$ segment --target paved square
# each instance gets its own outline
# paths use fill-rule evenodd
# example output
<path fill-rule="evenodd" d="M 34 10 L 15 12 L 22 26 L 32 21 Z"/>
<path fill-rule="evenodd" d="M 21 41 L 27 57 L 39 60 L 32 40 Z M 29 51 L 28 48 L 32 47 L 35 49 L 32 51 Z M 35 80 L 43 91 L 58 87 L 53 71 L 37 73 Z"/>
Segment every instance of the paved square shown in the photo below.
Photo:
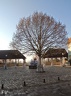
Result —
<path fill-rule="evenodd" d="M 0 94 L 1 94 L 0 96 L 71 96 L 71 67 L 67 67 L 55 66 L 44 66 L 44 68 L 45 72 L 43 73 L 38 73 L 37 74 L 36 69 L 29 69 L 29 67 L 27 66 L 23 66 L 25 67 L 20 67 L 14 68 L 16 67 L 10 67 L 6 70 L 5 70 L 2 68 L 0 68 Z M 4 84 L 4 90 L 1 90 L 2 85 L 2 81 Z M 7 95 L 2 95 L 5 93 Z"/>

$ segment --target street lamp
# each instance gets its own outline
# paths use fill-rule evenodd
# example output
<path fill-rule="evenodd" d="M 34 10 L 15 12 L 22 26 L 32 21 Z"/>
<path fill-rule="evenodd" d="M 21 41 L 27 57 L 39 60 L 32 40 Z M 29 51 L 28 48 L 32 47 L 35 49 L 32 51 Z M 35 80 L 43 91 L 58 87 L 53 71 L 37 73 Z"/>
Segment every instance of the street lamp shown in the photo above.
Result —
<path fill-rule="evenodd" d="M 62 64 L 64 67 L 64 53 L 62 53 Z"/>

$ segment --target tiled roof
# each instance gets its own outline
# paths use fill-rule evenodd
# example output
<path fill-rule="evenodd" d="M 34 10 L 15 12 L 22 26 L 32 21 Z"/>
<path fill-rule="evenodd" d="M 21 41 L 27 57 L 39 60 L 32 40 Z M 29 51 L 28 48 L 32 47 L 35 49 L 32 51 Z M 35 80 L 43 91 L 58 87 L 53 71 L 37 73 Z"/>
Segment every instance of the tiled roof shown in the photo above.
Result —
<path fill-rule="evenodd" d="M 71 38 L 68 38 L 68 44 L 71 43 Z"/>
<path fill-rule="evenodd" d="M 61 48 L 56 49 L 50 48 L 46 53 L 44 57 L 44 58 L 48 58 L 55 57 L 53 58 L 58 57 L 68 57 L 68 54 L 65 49 L 59 49 Z"/>
<path fill-rule="evenodd" d="M 17 50 L 0 50 L 0 59 L 25 59 L 26 57 L 21 53 Z"/>

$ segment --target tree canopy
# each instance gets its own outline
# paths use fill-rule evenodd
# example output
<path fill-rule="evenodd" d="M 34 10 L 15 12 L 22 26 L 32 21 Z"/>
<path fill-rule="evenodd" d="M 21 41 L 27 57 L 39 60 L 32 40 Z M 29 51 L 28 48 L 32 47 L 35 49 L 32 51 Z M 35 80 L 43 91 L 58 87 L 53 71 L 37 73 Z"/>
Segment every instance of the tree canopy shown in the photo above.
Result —
<path fill-rule="evenodd" d="M 41 12 L 37 12 L 33 13 L 33 15 L 26 18 L 25 17 L 20 19 L 20 20 L 17 26 L 16 27 L 17 30 L 16 31 L 13 36 L 12 40 L 10 44 L 11 48 L 16 49 L 23 51 L 23 53 L 30 52 L 35 52 L 39 57 L 43 57 L 50 47 L 51 48 L 55 48 L 53 47 L 61 48 L 65 48 L 67 44 L 67 34 L 65 25 L 61 24 L 63 23 L 57 22 L 56 22 L 54 18 L 47 15 L 48 14 L 44 14 Z"/>

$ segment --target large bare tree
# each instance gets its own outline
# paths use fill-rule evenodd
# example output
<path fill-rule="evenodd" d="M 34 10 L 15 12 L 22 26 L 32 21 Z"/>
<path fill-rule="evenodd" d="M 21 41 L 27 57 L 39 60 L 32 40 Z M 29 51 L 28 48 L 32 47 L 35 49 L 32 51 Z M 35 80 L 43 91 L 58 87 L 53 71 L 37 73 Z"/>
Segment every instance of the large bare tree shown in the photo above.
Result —
<path fill-rule="evenodd" d="M 41 65 L 41 59 L 45 54 L 49 48 L 52 48 L 56 46 L 56 47 L 60 48 L 64 48 L 66 46 L 67 42 L 67 33 L 65 27 L 65 25 L 63 25 L 59 22 L 56 22 L 53 17 L 47 16 L 47 14 L 43 14 L 42 12 L 35 12 L 33 15 L 26 18 L 22 18 L 19 22 L 17 26 L 17 28 L 16 33 L 14 33 L 12 41 L 10 44 L 10 46 L 19 50 L 21 50 L 24 52 L 22 53 L 31 52 L 35 52 L 39 57 L 39 65 Z"/>

